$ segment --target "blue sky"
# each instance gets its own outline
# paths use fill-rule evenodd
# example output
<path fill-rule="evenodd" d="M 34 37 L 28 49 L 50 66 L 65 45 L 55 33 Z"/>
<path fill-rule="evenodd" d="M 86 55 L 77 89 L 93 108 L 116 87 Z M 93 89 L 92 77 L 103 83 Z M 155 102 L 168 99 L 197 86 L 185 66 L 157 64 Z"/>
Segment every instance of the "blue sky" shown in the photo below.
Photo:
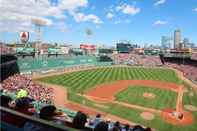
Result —
<path fill-rule="evenodd" d="M 52 42 L 69 43 L 77 45 L 88 42 L 95 44 L 113 45 L 119 40 L 130 40 L 131 42 L 143 45 L 144 43 L 155 44 L 160 44 L 161 35 L 173 36 L 173 31 L 178 28 L 182 30 L 182 37 L 189 38 L 191 42 L 197 43 L 197 0 L 50 0 L 52 3 L 47 0 L 29 0 L 29 3 L 25 0 L 5 0 L 7 1 L 0 0 L 0 10 L 1 14 L 0 19 L 0 27 L 1 35 L 0 40 L 8 42 L 19 41 L 19 32 L 23 30 L 26 31 L 30 31 L 30 41 L 35 40 L 35 34 L 34 32 L 35 28 L 31 21 L 34 19 L 42 19 L 46 24 L 42 29 L 42 40 L 46 42 Z M 85 34 L 85 29 L 90 28 L 93 32 L 93 34 L 89 39 Z"/>

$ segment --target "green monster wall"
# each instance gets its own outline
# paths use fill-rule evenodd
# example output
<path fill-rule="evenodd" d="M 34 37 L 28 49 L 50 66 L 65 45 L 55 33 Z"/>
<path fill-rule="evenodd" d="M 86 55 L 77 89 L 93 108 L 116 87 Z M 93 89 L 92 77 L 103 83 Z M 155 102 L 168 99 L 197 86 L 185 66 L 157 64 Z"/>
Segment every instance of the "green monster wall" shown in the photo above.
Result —
<path fill-rule="evenodd" d="M 55 56 L 51 57 L 46 57 L 30 58 L 31 57 L 25 58 L 18 58 L 17 63 L 19 67 L 20 72 L 32 71 L 47 70 L 57 68 L 62 68 L 70 66 L 79 65 L 106 65 L 112 64 L 106 62 L 104 63 L 98 62 L 96 57 L 94 56 L 74 56 L 66 57 L 60 56 L 56 57 Z"/>

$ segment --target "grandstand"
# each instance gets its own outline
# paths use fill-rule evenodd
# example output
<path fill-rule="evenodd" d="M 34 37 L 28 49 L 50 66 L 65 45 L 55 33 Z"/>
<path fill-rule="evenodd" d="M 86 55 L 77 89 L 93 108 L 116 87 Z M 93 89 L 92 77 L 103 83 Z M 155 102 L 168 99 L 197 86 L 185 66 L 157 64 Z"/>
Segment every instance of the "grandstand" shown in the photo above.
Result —
<path fill-rule="evenodd" d="M 191 56 L 186 55 L 186 57 L 184 54 L 180 55 L 181 54 L 177 55 L 179 56 L 172 54 L 173 55 L 167 54 L 165 56 L 164 54 L 163 60 L 167 66 L 171 67 L 180 71 L 183 72 L 184 76 L 190 80 L 195 83 L 197 82 L 197 72 L 196 74 L 197 70 L 196 71 L 197 64 L 197 60 L 195 59 L 195 55 L 193 54 L 191 54 Z"/>

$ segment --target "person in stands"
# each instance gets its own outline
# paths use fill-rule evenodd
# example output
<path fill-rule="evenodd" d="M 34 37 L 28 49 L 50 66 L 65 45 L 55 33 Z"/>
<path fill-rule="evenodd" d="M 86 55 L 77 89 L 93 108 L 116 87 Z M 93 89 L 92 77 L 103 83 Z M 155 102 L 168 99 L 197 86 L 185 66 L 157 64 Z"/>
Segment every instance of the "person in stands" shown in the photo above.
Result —
<path fill-rule="evenodd" d="M 121 131 L 118 127 L 114 127 L 109 131 Z"/>
<path fill-rule="evenodd" d="M 111 119 L 107 119 L 106 122 L 108 125 L 108 130 L 111 130 L 113 127 L 113 122 L 112 124 Z"/>
<path fill-rule="evenodd" d="M 7 100 L 6 104 L 4 103 L 6 106 L 6 107 L 14 110 L 27 115 L 33 115 L 33 113 L 28 111 L 29 108 L 33 106 L 30 103 L 29 98 L 25 97 L 21 97 L 23 98 L 16 99 L 15 101 L 10 101 L 11 99 L 9 98 L 9 103 Z M 5 122 L 13 125 L 20 128 L 21 127 L 23 127 L 26 121 L 27 120 L 21 117 L 17 116 L 7 113 L 6 112 L 5 116 L 2 117 L 2 120 Z M 4 101 L 4 98 L 1 100 Z"/>
<path fill-rule="evenodd" d="M 149 127 L 145 128 L 145 131 L 151 131 L 153 130 Z"/>
<path fill-rule="evenodd" d="M 123 131 L 129 131 L 130 129 L 130 125 L 129 124 L 125 124 L 125 126 L 120 130 Z"/>
<path fill-rule="evenodd" d="M 133 131 L 145 131 L 145 130 L 142 126 L 138 125 L 137 125 L 133 127 Z"/>
<path fill-rule="evenodd" d="M 39 115 L 41 119 L 46 119 L 44 120 L 52 121 L 59 124 L 64 124 L 67 118 L 66 117 L 68 116 L 66 116 L 61 112 L 57 110 L 55 106 L 51 105 L 43 107 L 40 111 L 40 114 Z"/>
<path fill-rule="evenodd" d="M 12 100 L 12 98 L 8 96 L 2 95 L 1 95 L 0 99 L 0 103 L 1 107 L 10 108 L 9 105 L 9 104 Z M 2 122 L 6 122 L 9 120 L 7 119 L 10 115 L 10 114 L 3 111 L 1 111 L 1 120 Z"/>
<path fill-rule="evenodd" d="M 44 106 L 40 111 L 39 116 L 35 116 L 33 117 L 38 117 L 45 120 L 53 122 L 60 124 L 64 124 L 65 123 L 61 120 L 60 120 L 53 118 L 59 115 L 61 114 L 58 111 L 57 113 L 56 107 L 52 105 L 47 105 L 49 106 Z M 24 131 L 53 131 L 56 129 L 52 129 L 48 127 L 45 124 L 45 126 L 40 124 L 29 121 L 24 125 Z"/>
<path fill-rule="evenodd" d="M 87 118 L 86 114 L 82 113 L 84 112 L 78 111 L 75 117 L 74 118 L 72 123 L 74 128 L 80 129 L 84 129 L 85 127 L 86 121 L 87 123 Z"/>
<path fill-rule="evenodd" d="M 95 126 L 94 131 L 108 131 L 108 124 L 106 122 L 102 121 L 100 122 Z"/>
<path fill-rule="evenodd" d="M 9 104 L 12 100 L 12 98 L 8 96 L 2 95 L 1 95 L 0 99 L 0 103 L 2 107 L 4 107 L 9 108 Z"/>
<path fill-rule="evenodd" d="M 29 98 L 30 97 L 22 97 L 20 98 L 19 98 L 15 100 L 15 104 L 16 106 L 15 105 L 14 110 L 15 110 L 21 113 L 32 116 L 33 114 L 34 113 L 28 110 L 34 107 L 33 106 L 33 105 L 30 103 L 34 100 Z M 27 120 L 21 117 L 17 117 L 15 120 L 17 121 L 17 125 L 20 127 L 23 127 L 26 121 Z"/>
<path fill-rule="evenodd" d="M 89 125 L 93 128 L 99 123 L 102 121 L 103 121 L 100 114 L 97 114 L 95 118 L 91 120 L 90 119 Z"/>
<path fill-rule="evenodd" d="M 121 130 L 120 122 L 118 121 L 117 120 L 114 124 L 114 128 L 115 127 L 120 130 Z"/>

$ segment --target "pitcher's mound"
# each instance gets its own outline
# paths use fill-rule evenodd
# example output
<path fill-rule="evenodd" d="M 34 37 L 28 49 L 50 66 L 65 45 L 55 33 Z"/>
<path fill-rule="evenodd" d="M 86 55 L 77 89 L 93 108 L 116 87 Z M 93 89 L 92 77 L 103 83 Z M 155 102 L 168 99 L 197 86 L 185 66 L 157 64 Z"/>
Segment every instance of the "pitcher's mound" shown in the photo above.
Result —
<path fill-rule="evenodd" d="M 146 98 L 153 99 L 157 96 L 155 94 L 146 92 L 144 94 L 143 92 L 143 96 Z"/>
<path fill-rule="evenodd" d="M 189 110 L 190 111 L 197 111 L 197 107 L 196 107 L 192 105 L 184 105 L 185 109 Z"/>
<path fill-rule="evenodd" d="M 153 120 L 155 116 L 153 116 L 155 115 L 149 112 L 142 112 L 140 115 L 143 119 L 148 120 Z"/>

